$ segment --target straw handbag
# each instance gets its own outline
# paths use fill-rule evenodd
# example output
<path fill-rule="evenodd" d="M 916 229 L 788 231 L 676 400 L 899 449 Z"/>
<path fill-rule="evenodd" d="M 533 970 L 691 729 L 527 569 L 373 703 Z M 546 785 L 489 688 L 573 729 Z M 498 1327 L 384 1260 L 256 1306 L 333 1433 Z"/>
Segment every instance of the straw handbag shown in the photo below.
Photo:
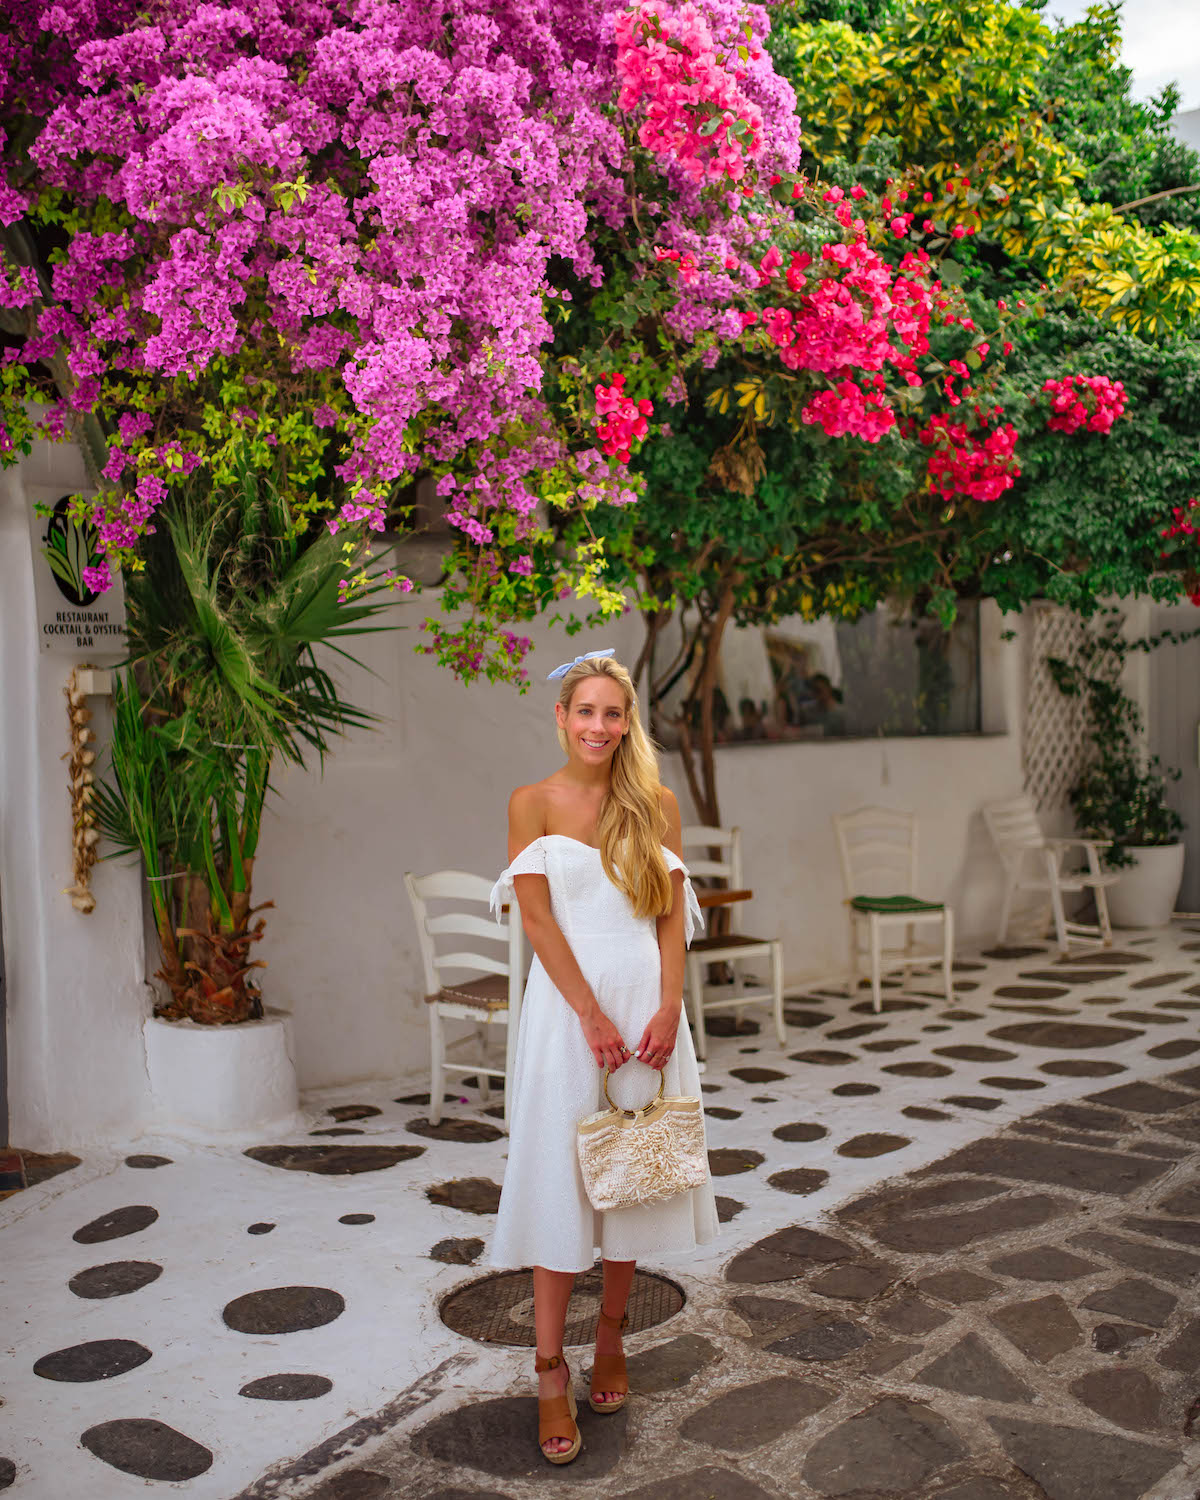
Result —
<path fill-rule="evenodd" d="M 641 1110 L 623 1110 L 614 1105 L 608 1092 L 609 1070 L 605 1071 L 603 1088 L 610 1108 L 582 1119 L 577 1128 L 577 1151 L 586 1192 L 593 1208 L 600 1211 L 656 1202 L 703 1185 L 709 1179 L 700 1098 L 663 1095 L 664 1079 L 660 1072 L 658 1095 Z"/>

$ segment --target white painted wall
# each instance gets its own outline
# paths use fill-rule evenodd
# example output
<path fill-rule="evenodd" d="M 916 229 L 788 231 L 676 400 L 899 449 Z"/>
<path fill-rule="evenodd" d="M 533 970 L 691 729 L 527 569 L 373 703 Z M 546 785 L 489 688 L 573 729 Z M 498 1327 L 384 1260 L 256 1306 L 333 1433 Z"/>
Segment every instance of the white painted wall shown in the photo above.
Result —
<path fill-rule="evenodd" d="M 534 628 L 533 686 L 526 696 L 482 682 L 466 689 L 411 648 L 423 608 L 418 600 L 401 607 L 414 629 L 358 644 L 357 653 L 379 676 L 346 679 L 348 696 L 384 717 L 380 729 L 342 744 L 322 777 L 290 768 L 278 778 L 279 794 L 265 824 L 255 878 L 257 899 L 275 899 L 260 954 L 270 962 L 262 981 L 268 1001 L 294 1012 L 302 1088 L 412 1072 L 426 1065 L 427 1039 L 415 932 L 401 881 L 402 872 L 454 867 L 491 875 L 504 865 L 507 797 L 513 786 L 543 777 L 562 762 L 552 724 L 553 687 L 542 680 L 550 668 L 584 650 L 613 645 L 627 662 L 635 659 L 641 626 L 632 612 L 614 627 L 569 639 L 561 629 Z M 844 914 L 830 815 L 868 802 L 913 810 L 920 816 L 922 894 L 954 902 L 963 941 L 990 940 L 999 893 L 998 873 L 978 809 L 988 800 L 1019 793 L 1022 642 L 999 639 L 1015 623 L 987 604 L 982 615 L 984 736 L 726 746 L 717 750 L 723 820 L 743 827 L 747 878 L 756 892 L 745 930 L 783 934 L 788 981 L 831 974 L 845 962 Z M 693 820 L 680 765 L 668 756 L 663 774 L 680 798 L 685 822 Z"/>
<path fill-rule="evenodd" d="M 401 878 L 404 871 L 456 867 L 492 875 L 504 864 L 506 803 L 512 786 L 540 778 L 560 764 L 546 670 L 582 651 L 610 645 L 631 662 L 641 640 L 640 617 L 632 611 L 610 628 L 569 638 L 562 627 L 534 626 L 533 687 L 524 698 L 508 686 L 462 685 L 412 649 L 425 607 L 418 598 L 397 607 L 401 631 L 350 644 L 375 675 L 345 668 L 348 697 L 380 715 L 380 725 L 340 743 L 323 771 L 283 768 L 266 819 L 255 874 L 255 898 L 275 902 L 259 954 L 270 963 L 262 978 L 267 1004 L 293 1013 L 300 1085 L 307 1088 L 419 1073 L 427 1063 L 427 1032 L 415 933 Z M 91 918 L 78 915 L 58 892 L 70 881 L 69 809 L 59 755 L 67 748 L 62 688 L 70 663 L 37 651 L 24 482 L 73 487 L 83 481 L 72 449 L 41 446 L 22 470 L 0 475 L 0 691 L 2 695 L 0 872 L 8 985 L 9 1091 L 13 1141 L 34 1150 L 131 1135 L 150 1118 L 141 1024 L 150 1007 L 145 976 L 158 957 L 144 939 L 141 878 L 129 865 L 100 864 L 93 875 L 98 906 Z M 1024 641 L 1000 641 L 1013 622 L 986 605 L 982 617 L 984 735 L 974 737 L 726 746 L 716 752 L 724 820 L 743 827 L 747 876 L 757 895 L 746 914 L 748 930 L 783 935 L 787 978 L 794 983 L 839 971 L 844 955 L 844 918 L 830 815 L 869 802 L 914 810 L 921 820 L 921 894 L 954 902 L 963 943 L 990 939 L 999 881 L 978 810 L 985 802 L 1020 790 L 1020 723 Z M 663 773 L 692 821 L 681 767 L 668 756 Z"/>
<path fill-rule="evenodd" d="M 30 1151 L 75 1147 L 136 1131 L 149 1104 L 140 1024 L 148 1011 L 140 871 L 104 862 L 92 871 L 96 910 L 85 916 L 75 911 L 61 890 L 72 883 L 71 814 L 62 755 L 69 747 L 64 685 L 73 664 L 69 658 L 40 650 L 34 599 L 26 487 L 48 486 L 62 494 L 85 485 L 79 451 L 67 446 L 40 443 L 20 467 L 0 472 L 0 879 L 7 996 L 8 1087 L 11 1142 Z M 106 717 L 100 700 L 91 700 L 99 741 L 106 740 Z"/>

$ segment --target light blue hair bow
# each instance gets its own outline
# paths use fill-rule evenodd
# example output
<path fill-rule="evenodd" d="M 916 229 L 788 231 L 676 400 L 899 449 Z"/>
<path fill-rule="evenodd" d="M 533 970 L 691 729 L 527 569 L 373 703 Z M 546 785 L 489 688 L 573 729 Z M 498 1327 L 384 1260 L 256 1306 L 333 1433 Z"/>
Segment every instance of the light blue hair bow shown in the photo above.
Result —
<path fill-rule="evenodd" d="M 615 653 L 613 648 L 606 648 L 578 656 L 572 661 L 563 664 L 556 668 L 547 675 L 547 680 L 561 679 L 575 666 L 588 660 L 605 657 L 612 657 Z"/>

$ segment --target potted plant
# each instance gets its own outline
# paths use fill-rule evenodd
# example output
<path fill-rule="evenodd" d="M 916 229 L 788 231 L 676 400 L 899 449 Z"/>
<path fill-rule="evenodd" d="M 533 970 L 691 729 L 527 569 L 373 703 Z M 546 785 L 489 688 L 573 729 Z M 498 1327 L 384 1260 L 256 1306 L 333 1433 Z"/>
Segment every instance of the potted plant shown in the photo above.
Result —
<path fill-rule="evenodd" d="M 142 858 L 160 951 L 160 1000 L 145 1027 L 148 1069 L 159 1125 L 186 1130 L 245 1130 L 291 1119 L 298 1100 L 288 1016 L 265 1008 L 256 975 L 266 964 L 254 956 L 271 902 L 253 903 L 253 870 L 273 765 L 325 754 L 331 737 L 372 718 L 346 702 L 314 654 L 314 646 L 380 628 L 381 601 L 339 602 L 339 583 L 349 567 L 341 545 L 320 522 L 293 515 L 272 481 L 243 454 L 226 483 L 192 478 L 160 510 L 160 525 L 145 552 L 146 566 L 127 581 L 128 659 L 115 678 L 110 777 L 98 787 L 99 823 L 116 854 Z M 367 595 L 385 586 L 376 578 L 367 582 Z"/>
<path fill-rule="evenodd" d="M 1167 804 L 1167 784 L 1180 778 L 1178 769 L 1164 768 L 1157 756 L 1145 757 L 1140 746 L 1143 724 L 1139 709 L 1115 680 L 1126 653 L 1133 647 L 1152 648 L 1160 638 L 1145 642 L 1124 642 L 1112 626 L 1095 644 L 1113 669 L 1108 675 L 1087 670 L 1095 655 L 1086 653 L 1081 664 L 1069 664 L 1057 658 L 1048 661 L 1058 688 L 1069 696 L 1087 698 L 1090 757 L 1069 795 L 1080 831 L 1085 838 L 1110 841 L 1103 862 L 1122 876 L 1108 891 L 1109 914 L 1116 927 L 1162 927 L 1170 921 L 1182 879 L 1185 850 L 1179 836 L 1185 826 L 1179 814 Z"/>

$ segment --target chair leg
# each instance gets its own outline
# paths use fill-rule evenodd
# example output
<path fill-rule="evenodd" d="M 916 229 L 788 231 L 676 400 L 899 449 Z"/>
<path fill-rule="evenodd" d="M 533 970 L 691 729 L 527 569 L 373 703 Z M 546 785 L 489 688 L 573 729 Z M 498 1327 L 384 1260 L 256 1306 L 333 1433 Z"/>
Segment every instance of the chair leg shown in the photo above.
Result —
<path fill-rule="evenodd" d="M 877 1014 L 882 1010 L 881 932 L 879 924 L 873 914 L 869 920 L 871 968 L 871 984 L 873 1009 Z"/>
<path fill-rule="evenodd" d="M 430 1091 L 430 1101 L 428 1119 L 433 1126 L 440 1123 L 442 1115 L 444 1089 L 444 1074 L 445 1040 L 442 1017 L 437 1005 L 433 1004 L 430 1009 L 431 1074 Z"/>
<path fill-rule="evenodd" d="M 1013 900 L 1016 888 L 1016 879 L 1009 875 L 1006 879 L 998 923 L 996 941 L 998 946 L 1004 946 L 1007 939 Z"/>
<path fill-rule="evenodd" d="M 489 1049 L 489 1032 L 490 1028 L 488 1023 L 482 1023 L 476 1027 L 477 1038 L 479 1043 L 481 1062 L 483 1066 L 488 1066 L 490 1062 Z M 477 1074 L 478 1080 L 478 1088 L 481 1104 L 485 1106 L 490 1102 L 490 1078 L 485 1072 L 481 1071 Z"/>
<path fill-rule="evenodd" d="M 914 942 L 914 925 L 910 923 L 905 926 L 905 940 L 903 974 L 904 982 L 906 989 L 911 982 L 913 964 L 912 957 Z"/>
<path fill-rule="evenodd" d="M 703 1006 L 703 965 L 699 957 L 689 955 L 687 962 L 688 986 L 692 1003 L 693 1025 L 695 1048 L 698 1059 L 705 1060 L 707 1055 L 707 1046 Z"/>
<path fill-rule="evenodd" d="M 857 988 L 858 974 L 857 923 L 852 909 L 848 914 L 849 950 L 849 957 L 846 982 L 846 993 L 848 998 L 853 998 Z"/>
<path fill-rule="evenodd" d="M 1104 947 L 1111 947 L 1113 940 L 1113 933 L 1108 909 L 1106 888 L 1102 886 L 1097 886 L 1093 888 L 1098 921 Z"/>
<path fill-rule="evenodd" d="M 1060 957 L 1069 957 L 1069 937 L 1066 927 L 1066 921 L 1061 890 L 1056 883 L 1052 883 L 1050 893 L 1054 922 Z"/>
<path fill-rule="evenodd" d="M 944 938 L 943 961 L 944 992 L 947 1002 L 953 1002 L 954 915 L 951 909 L 947 907 L 944 912 Z"/>
<path fill-rule="evenodd" d="M 788 1045 L 786 1027 L 783 1012 L 783 966 L 782 943 L 774 942 L 771 949 L 772 982 L 774 1006 L 774 1015 L 777 1038 L 782 1050 Z"/>

